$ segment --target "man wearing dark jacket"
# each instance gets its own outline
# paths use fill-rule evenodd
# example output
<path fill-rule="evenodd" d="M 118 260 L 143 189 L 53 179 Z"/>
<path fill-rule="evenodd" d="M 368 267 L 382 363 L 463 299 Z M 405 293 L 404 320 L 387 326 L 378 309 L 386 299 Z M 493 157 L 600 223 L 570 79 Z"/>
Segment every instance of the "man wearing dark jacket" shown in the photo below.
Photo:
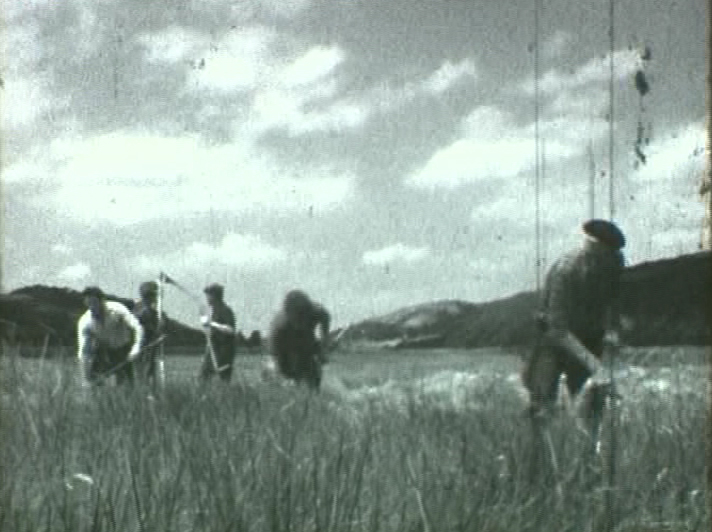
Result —
<path fill-rule="evenodd" d="M 322 366 L 325 362 L 326 350 L 330 324 L 330 314 L 321 304 L 314 302 L 301 290 L 292 290 L 286 295 L 281 309 L 276 315 L 271 324 L 268 339 L 269 351 L 274 360 L 278 370 L 284 377 L 299 382 L 306 382 L 310 388 L 319 389 L 322 376 Z M 318 325 L 320 329 L 320 342 L 314 335 Z"/>
<path fill-rule="evenodd" d="M 601 360 L 607 331 L 611 342 L 617 342 L 618 313 L 617 302 L 619 283 L 625 265 L 622 250 L 625 244 L 625 237 L 619 228 L 611 222 L 594 219 L 583 224 L 585 239 L 583 246 L 565 255 L 552 265 L 547 275 L 541 301 L 541 312 L 538 317 L 539 335 L 536 347 L 523 372 L 523 382 L 529 392 L 531 414 L 540 415 L 550 410 L 557 398 L 560 375 L 565 374 L 570 396 L 579 398 L 595 410 L 600 410 L 605 394 L 610 386 L 603 373 Z"/>
<path fill-rule="evenodd" d="M 209 313 L 201 318 L 201 324 L 204 329 L 206 337 L 206 349 L 200 374 L 201 380 L 206 381 L 217 373 L 223 382 L 229 382 L 233 372 L 233 366 L 235 355 L 235 335 L 236 323 L 233 311 L 224 301 L 224 286 L 217 284 L 211 284 L 204 289 L 208 304 L 210 308 Z"/>
<path fill-rule="evenodd" d="M 156 343 L 162 333 L 163 320 L 160 320 L 157 307 L 158 285 L 155 281 L 146 281 L 139 286 L 140 300 L 135 303 L 133 311 L 144 329 L 143 344 L 144 350 L 141 356 L 135 363 L 140 377 L 146 380 L 151 386 L 155 387 L 157 380 L 157 366 L 160 350 L 160 346 Z"/>

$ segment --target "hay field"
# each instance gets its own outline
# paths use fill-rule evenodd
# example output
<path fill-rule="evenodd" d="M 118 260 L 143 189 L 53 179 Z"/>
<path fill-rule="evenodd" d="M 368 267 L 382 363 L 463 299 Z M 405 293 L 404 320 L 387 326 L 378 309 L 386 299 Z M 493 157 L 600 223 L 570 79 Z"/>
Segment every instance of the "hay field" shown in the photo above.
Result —
<path fill-rule="evenodd" d="M 516 354 L 494 349 L 469 351 L 336 352 L 326 369 L 322 394 L 314 395 L 301 388 L 262 380 L 260 356 L 238 357 L 234 382 L 201 388 L 196 381 L 199 357 L 169 357 L 167 386 L 156 400 L 149 400 L 142 385 L 131 390 L 107 386 L 86 394 L 77 386 L 73 362 L 3 357 L 0 368 L 1 446 L 0 530 L 103 531 L 470 531 L 601 530 L 606 522 L 607 433 L 601 455 L 587 466 L 582 459 L 585 439 L 565 414 L 551 426 L 558 469 L 541 468 L 532 476 L 532 446 L 517 377 L 520 362 Z M 707 374 L 703 350 L 691 348 L 627 350 L 616 374 L 624 400 L 618 407 L 616 470 L 613 499 L 615 530 L 709 530 L 710 518 L 705 503 L 705 425 L 707 421 Z"/>

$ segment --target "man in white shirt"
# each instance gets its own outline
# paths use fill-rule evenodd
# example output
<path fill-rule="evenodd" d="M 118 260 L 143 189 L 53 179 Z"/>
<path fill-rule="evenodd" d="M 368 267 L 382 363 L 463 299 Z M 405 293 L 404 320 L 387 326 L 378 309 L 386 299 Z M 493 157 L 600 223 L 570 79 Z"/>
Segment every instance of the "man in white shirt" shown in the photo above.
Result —
<path fill-rule="evenodd" d="M 117 384 L 133 381 L 134 375 L 132 361 L 139 355 L 143 337 L 143 329 L 138 320 L 124 305 L 114 301 L 107 301 L 104 293 L 100 288 L 92 286 L 86 288 L 82 293 L 87 310 L 80 318 L 77 325 L 78 341 L 78 356 L 85 386 L 91 384 L 99 377 L 113 371 L 117 379 Z"/>

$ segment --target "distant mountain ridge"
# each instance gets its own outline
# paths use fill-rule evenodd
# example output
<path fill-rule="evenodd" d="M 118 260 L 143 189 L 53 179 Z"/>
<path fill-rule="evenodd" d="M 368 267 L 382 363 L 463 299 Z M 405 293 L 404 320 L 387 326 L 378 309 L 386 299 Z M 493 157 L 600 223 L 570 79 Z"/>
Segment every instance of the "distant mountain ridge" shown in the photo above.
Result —
<path fill-rule="evenodd" d="M 532 345 L 535 330 L 532 318 L 537 308 L 537 295 L 533 292 L 524 292 L 491 302 L 475 303 L 458 300 L 435 301 L 406 307 L 379 317 L 370 318 L 333 332 L 343 345 L 368 345 L 378 347 L 428 347 L 465 348 Z M 626 269 L 622 282 L 621 306 L 628 326 L 622 333 L 623 343 L 633 346 L 670 345 L 711 345 L 712 252 L 706 251 L 683 256 L 635 265 Z M 71 348 L 76 342 L 76 322 L 84 309 L 81 294 L 72 289 L 35 285 L 18 289 L 8 294 L 0 294 L 0 331 L 5 339 L 14 330 L 17 342 L 38 346 L 47 343 Z M 204 346 L 203 332 L 168 317 L 166 326 L 168 334 L 166 345 L 183 347 Z M 238 346 L 259 346 L 261 339 L 255 330 L 248 341 L 239 334 Z M 134 300 L 108 294 L 108 299 L 120 302 L 133 309 Z"/>
<path fill-rule="evenodd" d="M 444 300 L 406 307 L 385 315 L 368 319 L 349 326 L 340 336 L 343 343 L 380 345 L 386 347 L 438 347 L 465 348 L 530 345 L 534 338 L 535 329 L 532 317 L 537 310 L 538 298 L 536 292 L 522 292 L 510 297 L 483 303 L 473 303 L 457 300 Z M 710 331 L 712 279 L 712 254 L 706 251 L 669 259 L 643 263 L 626 268 L 622 281 L 621 306 L 627 327 L 622 333 L 622 342 L 632 346 L 665 345 L 710 345 L 711 341 Z"/>

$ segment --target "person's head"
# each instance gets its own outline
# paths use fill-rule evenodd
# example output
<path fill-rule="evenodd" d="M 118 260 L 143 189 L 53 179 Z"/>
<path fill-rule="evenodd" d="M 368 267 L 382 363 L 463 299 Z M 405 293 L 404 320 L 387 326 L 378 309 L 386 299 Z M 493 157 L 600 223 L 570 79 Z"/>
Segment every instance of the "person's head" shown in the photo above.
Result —
<path fill-rule="evenodd" d="M 291 320 L 297 319 L 307 313 L 311 309 L 313 305 L 306 293 L 300 290 L 291 290 L 285 296 L 283 304 L 283 310 Z"/>
<path fill-rule="evenodd" d="M 223 301 L 224 293 L 224 287 L 218 283 L 214 283 L 207 286 L 204 290 L 208 304 L 212 306 Z"/>
<path fill-rule="evenodd" d="M 620 253 L 626 242 L 625 236 L 619 227 L 612 222 L 600 219 L 592 219 L 585 222 L 582 226 L 583 231 L 589 240 L 606 247 L 608 249 Z"/>
<path fill-rule="evenodd" d="M 142 300 L 148 302 L 152 302 L 156 301 L 158 293 L 158 284 L 154 281 L 148 281 L 142 283 L 139 288 L 139 292 Z"/>
<path fill-rule="evenodd" d="M 100 316 L 103 314 L 106 297 L 103 291 L 97 286 L 88 286 L 83 290 L 82 295 L 85 304 L 94 316 Z"/>

